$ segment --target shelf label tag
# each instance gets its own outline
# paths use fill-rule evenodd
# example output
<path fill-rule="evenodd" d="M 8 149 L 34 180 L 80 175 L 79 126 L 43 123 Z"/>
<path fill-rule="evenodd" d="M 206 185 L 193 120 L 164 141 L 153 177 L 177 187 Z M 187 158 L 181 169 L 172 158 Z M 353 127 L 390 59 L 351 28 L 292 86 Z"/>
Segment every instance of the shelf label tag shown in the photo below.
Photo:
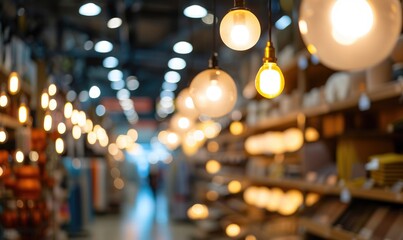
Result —
<path fill-rule="evenodd" d="M 351 194 L 348 188 L 343 188 L 340 195 L 340 201 L 344 203 L 349 203 L 351 200 Z"/>

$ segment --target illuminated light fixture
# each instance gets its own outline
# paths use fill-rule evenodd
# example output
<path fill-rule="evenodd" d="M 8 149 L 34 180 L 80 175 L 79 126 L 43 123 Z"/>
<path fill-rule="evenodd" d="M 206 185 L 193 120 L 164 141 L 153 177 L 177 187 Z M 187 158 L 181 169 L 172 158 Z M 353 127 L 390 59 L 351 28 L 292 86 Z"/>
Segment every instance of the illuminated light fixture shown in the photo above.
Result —
<path fill-rule="evenodd" d="M 245 0 L 234 0 L 234 6 L 223 18 L 220 25 L 220 33 L 222 41 L 230 48 L 239 51 L 243 51 L 252 48 L 258 41 L 260 37 L 261 31 L 260 24 L 258 20 L 254 14 L 250 10 L 245 7 Z"/>
<path fill-rule="evenodd" d="M 163 82 L 162 87 L 163 90 L 168 91 L 174 92 L 177 88 L 178 87 L 176 83 L 173 83 Z"/>
<path fill-rule="evenodd" d="M 58 154 L 62 154 L 64 152 L 65 146 L 64 142 L 62 138 L 57 138 L 55 142 L 55 149 Z"/>
<path fill-rule="evenodd" d="M 183 133 L 189 130 L 193 127 L 194 122 L 190 119 L 187 117 L 177 113 L 178 114 L 174 114 L 171 119 L 170 122 L 171 130 L 172 128 L 175 132 L 182 133 Z"/>
<path fill-rule="evenodd" d="M 232 194 L 234 194 L 239 193 L 242 189 L 242 185 L 239 181 L 235 180 L 233 180 L 229 182 L 228 187 L 228 191 Z"/>
<path fill-rule="evenodd" d="M 188 54 L 192 52 L 193 50 L 193 46 L 189 42 L 183 41 L 179 41 L 181 42 L 177 42 L 173 47 L 174 52 L 178 53 L 179 54 Z"/>
<path fill-rule="evenodd" d="M 237 88 L 231 76 L 218 67 L 218 55 L 216 51 L 217 47 L 216 34 L 216 23 L 214 20 L 212 31 L 213 29 L 213 53 L 209 61 L 209 68 L 198 74 L 192 81 L 190 85 L 189 90 L 191 96 L 194 104 L 201 115 L 205 115 L 211 117 L 220 117 L 225 115 L 231 111 L 235 105 L 237 98 Z M 213 5 L 214 16 L 216 16 L 215 1 Z"/>
<path fill-rule="evenodd" d="M 309 0 L 305 0 L 301 3 L 298 26 L 304 42 L 310 52 L 316 55 L 323 64 L 331 68 L 338 70 L 360 70 L 368 68 L 381 62 L 389 56 L 395 46 L 400 34 L 402 26 L 402 9 L 401 2 L 397 0 L 333 0 L 327 1 Z"/>
<path fill-rule="evenodd" d="M 131 91 L 134 91 L 138 89 L 140 85 L 139 81 L 138 81 L 137 77 L 133 76 L 128 76 L 130 77 L 127 77 L 126 81 L 127 89 Z"/>
<path fill-rule="evenodd" d="M 226 228 L 225 230 L 226 234 L 230 237 L 236 237 L 241 233 L 241 229 L 239 225 L 237 224 L 229 224 Z"/>
<path fill-rule="evenodd" d="M 16 72 L 11 72 L 8 79 L 8 91 L 11 95 L 15 95 L 20 91 L 21 87 L 21 82 L 19 74 Z"/>
<path fill-rule="evenodd" d="M 282 17 L 278 19 L 275 23 L 275 27 L 280 30 L 283 30 L 288 27 L 291 23 L 291 18 L 289 16 L 285 15 L 282 16 Z"/>
<path fill-rule="evenodd" d="M 190 219 L 195 220 L 200 220 L 205 219 L 208 217 L 209 213 L 207 206 L 203 204 L 195 204 L 190 208 L 188 209 L 187 214 Z"/>
<path fill-rule="evenodd" d="M 278 211 L 278 210 L 281 205 L 284 194 L 284 193 L 281 189 L 277 188 L 272 188 L 271 190 L 270 199 L 267 203 L 266 205 L 266 209 L 269 211 L 274 212 Z"/>
<path fill-rule="evenodd" d="M 79 14 L 83 16 L 96 16 L 101 13 L 101 8 L 97 5 L 93 3 L 90 2 L 83 5 L 79 8 Z"/>
<path fill-rule="evenodd" d="M 205 165 L 206 171 L 210 174 L 214 174 L 218 173 L 221 169 L 221 165 L 220 162 L 219 162 L 215 160 L 210 160 L 206 162 L 206 167 Z"/>
<path fill-rule="evenodd" d="M 66 127 L 65 123 L 61 122 L 60 122 L 57 127 L 57 130 L 59 134 L 64 134 L 66 131 Z"/>
<path fill-rule="evenodd" d="M 178 83 L 181 79 L 181 78 L 180 74 L 174 71 L 168 71 L 164 76 L 165 81 L 171 83 Z"/>
<path fill-rule="evenodd" d="M 243 194 L 243 198 L 246 203 L 250 205 L 255 205 L 255 203 L 259 194 L 259 188 L 254 186 L 251 186 L 246 189 Z"/>
<path fill-rule="evenodd" d="M 113 29 L 120 27 L 122 24 L 122 19 L 118 17 L 113 17 L 115 18 L 111 18 L 107 23 L 108 28 Z"/>
<path fill-rule="evenodd" d="M 79 111 L 78 120 L 77 124 L 82 128 L 84 128 L 86 125 L 86 113 L 83 111 Z"/>
<path fill-rule="evenodd" d="M 95 132 L 89 132 L 87 135 L 87 140 L 89 144 L 94 145 L 96 143 L 97 137 Z"/>
<path fill-rule="evenodd" d="M 49 85 L 48 90 L 49 96 L 53 96 L 56 95 L 57 91 L 57 87 L 56 85 L 52 83 L 52 84 Z"/>
<path fill-rule="evenodd" d="M 109 81 L 118 81 L 123 80 L 123 72 L 121 70 L 115 69 L 113 70 L 112 70 L 108 73 L 108 77 Z"/>
<path fill-rule="evenodd" d="M 284 88 L 284 77 L 281 69 L 277 66 L 275 54 L 275 50 L 271 41 L 271 30 L 272 26 L 271 13 L 271 0 L 269 0 L 269 40 L 267 43 L 265 50 L 262 67 L 259 70 L 255 79 L 255 85 L 256 89 L 259 93 L 261 95 L 266 98 L 270 99 L 279 96 L 282 92 Z"/>
<path fill-rule="evenodd" d="M 119 149 L 115 143 L 111 143 L 110 145 L 109 143 L 108 150 L 109 154 L 113 156 L 113 155 L 117 155 L 119 151 Z"/>
<path fill-rule="evenodd" d="M 210 25 L 213 24 L 214 18 L 213 14 L 209 14 L 211 13 L 207 14 L 206 16 L 202 18 L 203 23 L 208 24 L 206 25 Z M 217 22 L 217 19 L 216 20 Z"/>
<path fill-rule="evenodd" d="M 123 89 L 125 87 L 125 83 L 124 80 L 120 79 L 122 80 L 116 81 L 112 81 L 111 84 L 111 88 L 114 90 L 118 90 L 116 91 Z"/>
<path fill-rule="evenodd" d="M 119 100 L 125 100 L 130 98 L 130 91 L 126 89 L 122 89 L 118 91 L 116 95 Z"/>
<path fill-rule="evenodd" d="M 22 163 L 23 162 L 25 157 L 24 156 L 23 152 L 21 150 L 17 150 L 15 154 L 15 159 L 18 163 Z"/>
<path fill-rule="evenodd" d="M 69 119 L 70 117 L 71 119 L 73 111 L 73 107 L 72 103 L 68 102 L 66 102 L 64 106 L 64 114 L 65 118 Z"/>
<path fill-rule="evenodd" d="M 90 98 L 95 99 L 99 97 L 100 97 L 101 93 L 101 91 L 99 87 L 97 86 L 92 86 L 89 91 L 89 96 Z"/>
<path fill-rule="evenodd" d="M 110 56 L 108 57 L 106 57 L 103 61 L 103 66 L 106 68 L 114 68 L 118 66 L 119 65 L 119 61 L 116 57 Z"/>
<path fill-rule="evenodd" d="M 89 99 L 89 95 L 88 91 L 84 91 L 86 90 L 82 91 L 79 93 L 79 101 L 83 103 L 84 102 L 88 101 Z"/>
<path fill-rule="evenodd" d="M 186 7 L 183 12 L 183 13 L 186 17 L 193 18 L 202 18 L 206 16 L 208 12 L 207 11 L 205 8 L 199 5 L 193 5 Z"/>
<path fill-rule="evenodd" d="M 47 109 L 49 105 L 49 96 L 47 92 L 45 91 L 44 90 L 41 96 L 41 105 L 42 109 Z"/>
<path fill-rule="evenodd" d="M 52 117 L 49 112 L 47 112 L 44 117 L 44 119 L 43 126 L 45 131 L 49 132 L 52 128 Z"/>
<path fill-rule="evenodd" d="M 94 44 L 91 40 L 87 40 L 84 44 L 84 49 L 87 51 L 91 50 L 93 48 Z"/>
<path fill-rule="evenodd" d="M 185 68 L 186 66 L 186 62 L 185 60 L 181 58 L 176 57 L 171 59 L 168 62 L 168 67 L 173 70 L 181 70 Z"/>
<path fill-rule="evenodd" d="M 103 41 L 100 41 L 96 43 L 94 48 L 96 52 L 101 53 L 107 53 L 112 51 L 113 49 L 113 44 L 110 42 L 105 40 L 101 40 Z"/>
<path fill-rule="evenodd" d="M 57 103 L 56 99 L 50 99 L 49 104 L 49 110 L 54 111 L 57 107 L 58 104 Z"/>
<path fill-rule="evenodd" d="M 102 105 L 98 105 L 95 110 L 96 111 L 96 115 L 100 117 L 104 115 L 106 112 L 106 110 L 104 106 Z"/>
<path fill-rule="evenodd" d="M 179 113 L 190 118 L 194 119 L 198 117 L 199 115 L 199 113 L 195 106 L 193 102 L 193 100 L 190 95 L 189 90 L 188 88 L 184 88 L 179 94 L 176 100 L 176 106 L 177 108 Z"/>
<path fill-rule="evenodd" d="M 69 90 L 66 95 L 67 102 L 68 101 L 70 101 L 71 102 L 75 100 L 77 96 L 77 93 L 73 90 Z"/>
<path fill-rule="evenodd" d="M 8 138 L 8 134 L 4 127 L 2 125 L 0 128 L 0 143 L 2 143 L 6 142 Z"/>
<path fill-rule="evenodd" d="M 22 101 L 19 107 L 18 112 L 18 119 L 21 124 L 23 124 L 27 122 L 28 120 L 29 114 L 29 110 L 27 106 L 26 105 L 25 101 Z"/>
<path fill-rule="evenodd" d="M 138 133 L 137 130 L 133 129 L 129 129 L 127 133 L 127 135 L 131 137 L 133 140 L 133 141 L 137 141 L 138 137 Z"/>
<path fill-rule="evenodd" d="M 71 120 L 72 124 L 77 125 L 79 121 L 80 117 L 80 112 L 76 109 L 74 109 L 72 113 Z"/>
<path fill-rule="evenodd" d="M 5 88 L 3 84 L 1 87 L 0 100 L 0 107 L 4 108 L 8 105 L 9 101 L 9 98 L 4 88 Z"/>
<path fill-rule="evenodd" d="M 29 159 L 33 162 L 37 162 L 39 160 L 39 156 L 38 152 L 34 151 L 30 151 L 29 155 Z"/>
<path fill-rule="evenodd" d="M 211 190 L 206 193 L 206 198 L 210 201 L 216 201 L 219 197 L 219 193 L 215 191 Z"/>
<path fill-rule="evenodd" d="M 76 126 L 73 126 L 72 130 L 72 134 L 73 138 L 77 140 L 81 137 L 82 133 L 81 129 L 78 125 L 74 125 Z"/>
<path fill-rule="evenodd" d="M 241 135 L 244 131 L 244 127 L 243 123 L 238 121 L 235 121 L 231 123 L 229 129 L 232 135 L 236 135 L 234 136 Z"/>
<path fill-rule="evenodd" d="M 84 129 L 85 132 L 88 133 L 92 131 L 93 129 L 93 123 L 91 119 L 86 119 L 86 123 Z"/>
<path fill-rule="evenodd" d="M 202 122 L 202 127 L 201 127 L 207 139 L 212 139 L 218 136 L 222 128 L 220 123 L 212 121 L 213 120 L 207 120 L 209 121 Z"/>

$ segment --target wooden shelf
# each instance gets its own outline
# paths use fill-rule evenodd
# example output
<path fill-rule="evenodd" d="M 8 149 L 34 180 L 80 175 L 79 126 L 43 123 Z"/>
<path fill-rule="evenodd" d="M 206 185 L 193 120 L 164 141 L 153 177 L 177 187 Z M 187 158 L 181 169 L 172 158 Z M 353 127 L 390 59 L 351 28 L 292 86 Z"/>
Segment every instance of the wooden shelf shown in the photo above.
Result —
<path fill-rule="evenodd" d="M 358 236 L 354 233 L 341 229 L 332 227 L 332 226 L 321 224 L 307 218 L 300 218 L 299 221 L 299 225 L 303 227 L 305 230 L 318 236 L 322 237 L 326 239 L 331 239 L 344 240 L 357 239 Z"/>

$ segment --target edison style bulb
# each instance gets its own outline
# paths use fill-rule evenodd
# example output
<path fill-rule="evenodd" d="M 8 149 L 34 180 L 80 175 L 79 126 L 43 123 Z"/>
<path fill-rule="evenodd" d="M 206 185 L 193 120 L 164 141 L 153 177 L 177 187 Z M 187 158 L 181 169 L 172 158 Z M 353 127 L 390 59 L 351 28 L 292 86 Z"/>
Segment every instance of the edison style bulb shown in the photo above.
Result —
<path fill-rule="evenodd" d="M 193 127 L 194 123 L 192 120 L 185 116 L 178 113 L 173 115 L 170 121 L 170 127 L 176 132 L 181 133 L 185 132 L 189 130 Z"/>
<path fill-rule="evenodd" d="M 237 89 L 233 79 L 225 72 L 219 69 L 213 68 L 204 71 L 198 74 L 192 81 L 189 89 L 193 102 L 200 114 L 205 115 L 211 117 L 220 117 L 225 115 L 230 112 L 233 108 L 236 102 L 237 98 Z"/>
<path fill-rule="evenodd" d="M 6 92 L 5 91 L 1 91 L 0 96 L 0 107 L 4 107 L 3 108 L 7 106 L 9 102 L 9 97 L 8 97 Z"/>
<path fill-rule="evenodd" d="M 253 13 L 246 9 L 240 8 L 242 9 L 234 9 L 227 13 L 222 20 L 220 26 L 220 35 L 223 42 L 231 49 L 239 51 L 243 51 L 251 48 L 256 44 L 260 37 L 261 30 L 259 21 Z"/>
<path fill-rule="evenodd" d="M 361 70 L 375 65 L 379 63 L 389 56 L 399 37 L 402 25 L 402 9 L 400 1 L 396 0 L 330 0 L 326 1 L 318 0 L 305 0 L 301 3 L 299 23 L 299 28 L 303 39 L 308 49 L 312 54 L 316 54 L 321 62 L 331 68 L 339 70 Z"/>
<path fill-rule="evenodd" d="M 45 91 L 44 91 L 41 96 L 41 105 L 42 109 L 44 109 L 48 108 L 50 99 L 49 100 L 49 96 L 47 92 Z"/>
<path fill-rule="evenodd" d="M 194 119 L 198 117 L 199 115 L 199 113 L 194 104 L 193 100 L 190 95 L 189 90 L 188 88 L 184 88 L 179 94 L 176 100 L 176 106 L 179 113 L 192 119 Z"/>
<path fill-rule="evenodd" d="M 284 88 L 284 77 L 281 70 L 276 63 L 272 62 L 264 62 L 257 75 L 255 81 L 255 85 L 256 89 L 259 93 L 261 95 L 266 98 L 274 98 L 280 95 Z"/>
<path fill-rule="evenodd" d="M 49 131 L 52 129 L 52 121 L 53 123 L 52 116 L 51 117 L 50 113 L 46 113 L 45 117 L 44 118 L 44 125 L 43 123 L 44 130 L 48 132 Z"/>
<path fill-rule="evenodd" d="M 18 118 L 20 123 L 26 123 L 28 119 L 29 113 L 28 107 L 27 107 L 25 103 L 21 103 L 18 110 Z"/>
<path fill-rule="evenodd" d="M 16 95 L 20 90 L 21 86 L 21 82 L 19 74 L 16 72 L 11 72 L 9 76 L 8 85 L 8 90 L 11 95 Z"/>

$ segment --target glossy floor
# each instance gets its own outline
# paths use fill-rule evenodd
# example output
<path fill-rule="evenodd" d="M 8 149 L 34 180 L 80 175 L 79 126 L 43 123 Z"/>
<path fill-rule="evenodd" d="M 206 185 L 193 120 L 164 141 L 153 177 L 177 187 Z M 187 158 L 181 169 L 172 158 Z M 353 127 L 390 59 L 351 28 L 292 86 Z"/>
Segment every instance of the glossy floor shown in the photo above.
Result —
<path fill-rule="evenodd" d="M 135 185 L 130 185 L 126 187 L 126 194 L 124 194 L 124 204 L 120 215 L 113 215 L 97 216 L 94 222 L 90 226 L 90 237 L 86 239 L 101 240 L 186 240 L 191 239 L 193 228 L 191 224 L 174 222 L 170 219 L 168 197 L 163 193 L 158 193 L 155 198 L 150 188 L 145 184 L 138 187 Z"/>

